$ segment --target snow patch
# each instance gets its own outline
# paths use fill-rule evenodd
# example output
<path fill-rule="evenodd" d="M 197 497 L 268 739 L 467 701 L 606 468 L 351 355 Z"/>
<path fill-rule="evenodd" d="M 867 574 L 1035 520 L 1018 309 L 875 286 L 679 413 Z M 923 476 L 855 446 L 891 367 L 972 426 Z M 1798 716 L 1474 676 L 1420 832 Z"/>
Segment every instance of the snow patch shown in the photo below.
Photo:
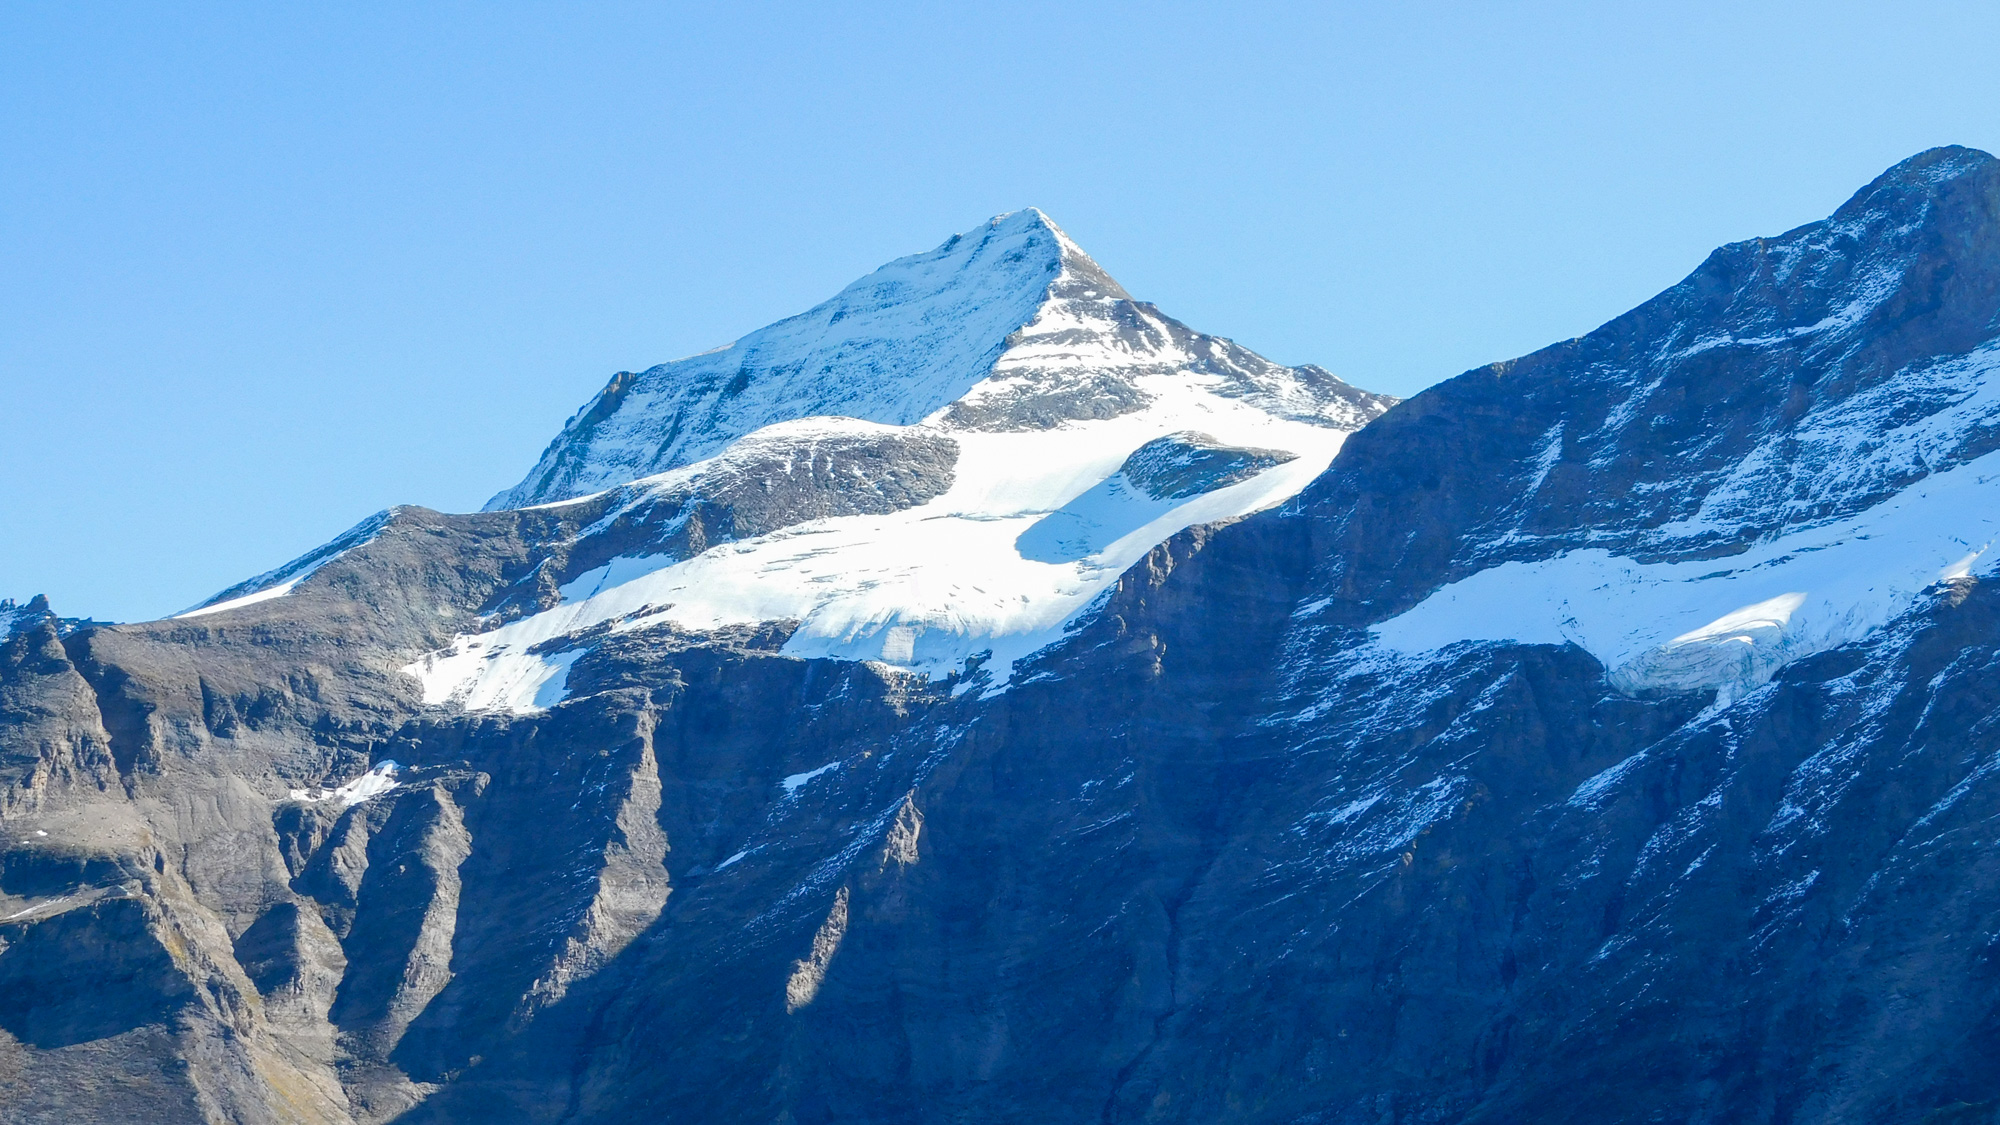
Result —
<path fill-rule="evenodd" d="M 1576 550 L 1544 561 L 1503 563 L 1449 584 L 1408 611 L 1373 627 L 1381 643 L 1403 653 L 1431 651 L 1464 641 L 1579 645 L 1598 659 L 1623 691 L 1717 689 L 1728 699 L 1766 681 L 1783 664 L 1866 637 L 1910 608 L 1928 587 L 1989 572 L 1994 564 L 1987 548 L 2000 533 L 2000 452 L 1930 476 L 1849 519 L 1773 538 L 1732 557 L 1676 563 L 1641 563 L 1597 549 Z"/>
<path fill-rule="evenodd" d="M 399 784 L 393 779 L 400 767 L 394 760 L 384 760 L 359 777 L 336 788 L 311 790 L 297 789 L 289 790 L 289 800 L 306 803 L 330 803 L 346 810 L 392 790 Z"/>
<path fill-rule="evenodd" d="M 396 510 L 392 508 L 376 513 L 324 545 L 276 569 L 254 577 L 220 593 L 206 603 L 173 616 L 173 619 L 188 619 L 241 608 L 285 596 L 324 566 L 352 550 L 371 542 L 394 517 Z"/>
<path fill-rule="evenodd" d="M 794 795 L 801 788 L 816 778 L 839 767 L 840 763 L 836 761 L 806 772 L 790 775 L 783 779 L 782 784 L 787 797 Z"/>
<path fill-rule="evenodd" d="M 207 605 L 175 615 L 175 619 L 189 619 L 241 608 L 282 597 L 290 593 L 302 580 L 303 576 L 288 580 L 243 596 Z"/>
<path fill-rule="evenodd" d="M 566 699 L 569 668 L 589 649 L 581 648 L 549 654 L 492 642 L 493 633 L 458 637 L 450 649 L 427 655 L 400 670 L 420 681 L 425 705 L 457 704 L 468 710 L 497 710 L 520 714 L 539 713 Z"/>
<path fill-rule="evenodd" d="M 1642 751 L 1616 763 L 1581 783 L 1575 790 L 1566 803 L 1578 807 L 1588 807 L 1594 805 L 1644 760 L 1646 754 Z"/>

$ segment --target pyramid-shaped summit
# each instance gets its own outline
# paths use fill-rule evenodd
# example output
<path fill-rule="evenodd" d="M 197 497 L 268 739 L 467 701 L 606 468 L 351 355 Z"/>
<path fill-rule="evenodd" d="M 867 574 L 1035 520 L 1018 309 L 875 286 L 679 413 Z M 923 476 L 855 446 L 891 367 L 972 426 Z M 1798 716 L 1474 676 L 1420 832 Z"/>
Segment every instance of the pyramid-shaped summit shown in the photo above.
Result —
<path fill-rule="evenodd" d="M 1130 296 L 1038 209 L 1028 208 L 995 218 L 928 251 L 892 261 L 813 309 L 763 328 L 721 348 L 633 373 L 621 372 L 570 420 L 523 481 L 488 501 L 490 511 L 573 498 L 699 461 L 762 427 L 808 417 L 837 416 L 903 427 L 931 418 L 951 428 L 995 430 L 1047 429 L 1071 420 L 1113 418 L 1142 408 L 1155 396 L 1137 384 L 1145 375 L 1185 371 L 1222 377 L 1236 397 L 1256 399 L 1281 416 L 1353 429 L 1393 401 L 1356 390 L 1316 367 L 1285 368 L 1224 340 L 1194 332 Z"/>

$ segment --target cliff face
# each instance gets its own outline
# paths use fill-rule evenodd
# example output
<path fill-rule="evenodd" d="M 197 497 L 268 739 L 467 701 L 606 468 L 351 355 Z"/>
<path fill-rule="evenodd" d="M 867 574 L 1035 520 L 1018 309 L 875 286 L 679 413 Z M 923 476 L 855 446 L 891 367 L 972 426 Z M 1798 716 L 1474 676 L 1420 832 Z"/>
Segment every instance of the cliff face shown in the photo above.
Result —
<path fill-rule="evenodd" d="M 1106 445 L 1101 472 L 1018 519 L 1020 556 L 1050 567 L 1106 558 L 1105 526 L 1161 529 L 1037 650 L 923 666 L 914 616 L 867 661 L 799 651 L 800 619 L 697 621 L 650 595 L 594 617 L 571 610 L 701 558 L 767 559 L 772 542 L 924 511 L 963 486 L 967 449 L 1000 428 L 876 419 L 771 431 L 657 478 L 565 504 L 455 516 L 402 508 L 187 618 L 81 628 L 15 609 L 0 660 L 0 1118 L 288 1121 L 1989 1121 L 2000 1104 L 1999 602 L 1985 581 L 1995 501 L 1988 349 L 2000 327 L 2000 167 L 1982 153 L 1937 149 L 1897 166 L 1824 223 L 1720 250 L 1686 281 L 1589 336 L 1443 383 L 1357 432 L 1306 489 L 1256 514 L 1118 525 L 1276 478 L 1304 451 L 1215 435 L 1177 415 Z M 478 663 L 487 694 L 427 695 L 448 659 Z M 1109 424 L 1084 394 L 1057 429 Z"/>

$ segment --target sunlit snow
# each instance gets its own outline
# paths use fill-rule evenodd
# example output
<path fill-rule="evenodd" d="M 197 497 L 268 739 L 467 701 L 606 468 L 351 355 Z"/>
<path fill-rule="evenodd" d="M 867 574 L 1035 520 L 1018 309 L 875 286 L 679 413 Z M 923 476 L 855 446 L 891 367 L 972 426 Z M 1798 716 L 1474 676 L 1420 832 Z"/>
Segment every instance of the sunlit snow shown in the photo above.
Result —
<path fill-rule="evenodd" d="M 1010 334 L 1030 319 L 1060 267 L 1060 235 L 1042 214 L 1031 209 L 1002 216 L 931 251 L 894 260 L 811 310 L 762 328 L 730 344 L 638 373 L 609 416 L 592 421 L 590 408 L 580 412 L 521 484 L 493 498 L 489 510 L 579 496 L 714 455 L 740 437 L 769 425 L 797 418 L 829 415 L 908 425 L 961 396 L 992 369 Z M 588 438 L 580 457 L 573 442 Z"/>
<path fill-rule="evenodd" d="M 400 767 L 393 761 L 383 761 L 356 779 L 333 789 L 313 790 L 294 789 L 289 791 L 289 798 L 294 801 L 309 803 L 331 803 L 345 810 L 393 790 L 398 783 L 393 778 Z"/>
<path fill-rule="evenodd" d="M 175 615 L 179 619 L 193 618 L 237 609 L 267 601 L 287 595 L 303 578 L 295 578 L 243 596 L 204 606 Z"/>
<path fill-rule="evenodd" d="M 426 703 L 454 701 L 473 709 L 537 710 L 559 699 L 572 651 L 543 656 L 529 649 L 607 621 L 617 633 L 665 623 L 696 631 L 773 621 L 799 622 L 784 651 L 790 655 L 880 660 L 915 671 L 947 674 L 978 653 L 992 652 L 987 668 L 1003 684 L 1014 662 L 1061 637 L 1063 625 L 1158 543 L 1188 526 L 1242 516 L 1288 499 L 1324 470 L 1346 436 L 1343 431 L 1273 417 L 1241 400 L 1209 394 L 1194 377 L 1156 376 L 1140 381 L 1156 398 L 1146 411 L 1044 431 L 989 433 L 953 431 L 961 451 L 952 488 L 927 504 L 893 513 L 825 519 L 711 549 L 691 559 L 619 558 L 564 585 L 564 604 L 486 633 L 468 635 L 405 669 L 423 681 Z M 1132 451 L 1155 437 L 1196 428 L 1232 444 L 1289 450 L 1299 458 L 1213 492 L 1166 504 L 1133 491 L 1103 488 Z M 1069 550 L 1055 551 L 1033 534 L 1053 513 L 1072 516 Z M 1096 489 L 1091 504 L 1065 508 Z"/>
<path fill-rule="evenodd" d="M 1641 563 L 1596 549 L 1574 551 L 1545 561 L 1503 563 L 1451 584 L 1373 630 L 1383 644 L 1405 652 L 1429 651 L 1462 641 L 1573 642 L 1593 654 L 1625 690 L 1719 688 L 1727 697 L 1764 681 L 1785 663 L 1865 637 L 1911 607 L 1922 592 L 1940 582 L 1989 573 L 1995 561 L 1988 547 L 2000 533 L 2000 452 L 1927 477 L 1855 517 L 1772 539 L 1732 557 L 1673 563 Z"/>

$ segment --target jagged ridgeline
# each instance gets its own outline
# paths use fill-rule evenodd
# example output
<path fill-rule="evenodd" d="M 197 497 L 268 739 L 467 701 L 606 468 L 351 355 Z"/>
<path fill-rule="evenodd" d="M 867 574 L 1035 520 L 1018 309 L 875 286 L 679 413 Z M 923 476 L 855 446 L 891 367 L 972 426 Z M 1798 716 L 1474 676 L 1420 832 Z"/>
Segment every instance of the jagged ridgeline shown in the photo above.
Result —
<path fill-rule="evenodd" d="M 1681 283 L 1588 335 L 1448 380 L 1402 404 L 1189 329 L 1129 295 L 1039 212 L 1018 212 L 871 274 L 821 306 L 712 352 L 618 377 L 572 418 L 522 482 L 473 515 L 397 508 L 176 618 L 121 626 L 60 620 L 44 600 L 0 611 L 0 1121 L 314 1121 L 1978 1122 L 2000 1110 L 2000 740 L 2000 604 L 1986 585 L 2000 499 L 2000 162 L 1952 147 L 1895 166 L 1824 221 L 1720 249 Z"/>

